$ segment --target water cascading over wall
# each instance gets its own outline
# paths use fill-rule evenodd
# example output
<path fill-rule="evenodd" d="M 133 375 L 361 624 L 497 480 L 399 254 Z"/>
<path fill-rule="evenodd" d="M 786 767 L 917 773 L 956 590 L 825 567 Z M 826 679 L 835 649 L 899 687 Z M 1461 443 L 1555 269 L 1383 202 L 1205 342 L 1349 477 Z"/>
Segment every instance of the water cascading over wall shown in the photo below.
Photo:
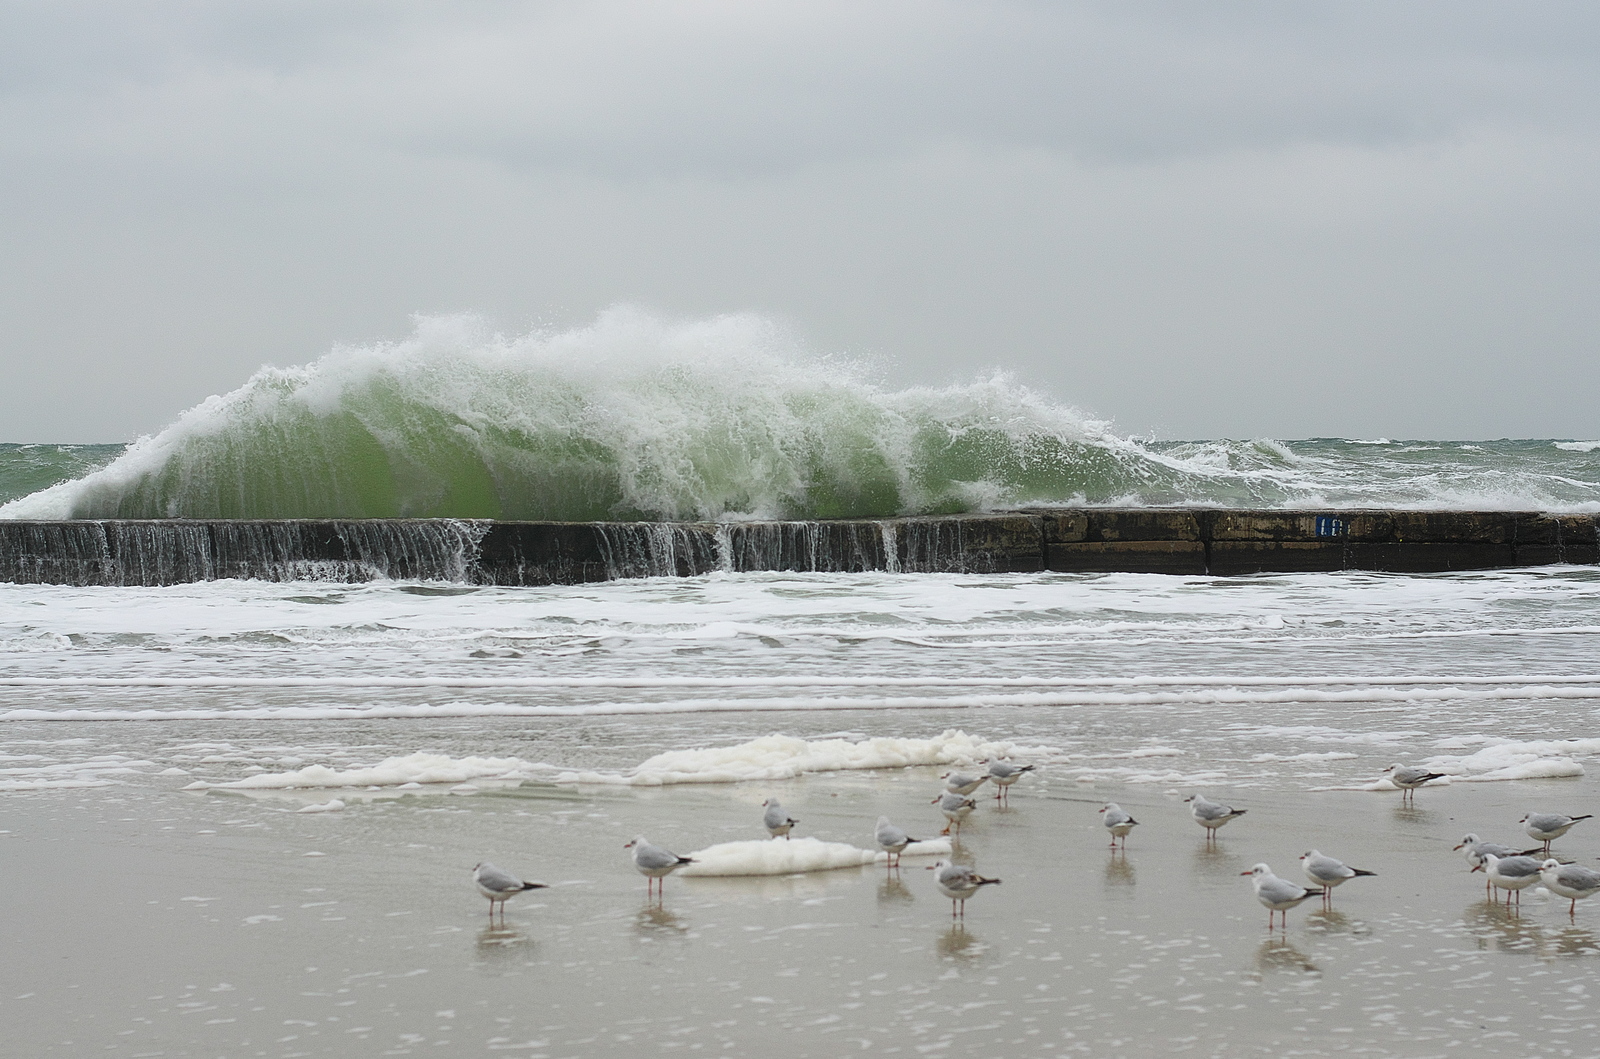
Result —
<path fill-rule="evenodd" d="M 1428 572 L 1600 561 L 1597 516 L 1518 512 L 1404 511 L 1303 512 L 1215 510 L 1092 509 L 874 520 L 734 522 L 499 522 L 484 520 L 91 520 L 51 522 L 0 519 L 0 582 L 145 587 L 230 578 L 356 582 L 383 579 L 517 586 L 582 583 L 614 579 L 764 571 L 843 573 L 874 571 L 914 573 L 1113 572 L 1204 575 L 1355 570 Z"/>
<path fill-rule="evenodd" d="M 958 520 L 707 523 L 523 523 L 474 520 L 158 520 L 0 521 L 0 582 L 151 587 L 223 579 L 359 581 L 389 579 L 508 585 L 540 585 L 655 576 L 690 576 L 714 572 L 783 571 L 842 573 L 875 570 L 921 572 L 1039 568 L 1036 527 L 1026 517 L 959 519 L 991 527 L 980 541 L 958 527 L 927 528 L 913 524 Z M 1019 550 L 1032 556 L 1019 568 L 1015 557 Z M 1014 540 L 998 541 L 1007 526 Z"/>

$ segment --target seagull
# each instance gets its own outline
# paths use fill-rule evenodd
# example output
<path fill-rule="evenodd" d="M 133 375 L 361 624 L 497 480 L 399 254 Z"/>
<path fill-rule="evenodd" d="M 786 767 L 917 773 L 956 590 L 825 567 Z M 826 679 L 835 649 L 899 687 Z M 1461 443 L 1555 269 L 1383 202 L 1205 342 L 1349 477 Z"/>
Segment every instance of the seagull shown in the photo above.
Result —
<path fill-rule="evenodd" d="M 763 803 L 765 810 L 763 821 L 766 828 L 772 837 L 784 836 L 787 840 L 793 827 L 799 822 L 790 818 L 777 799 L 769 799 Z"/>
<path fill-rule="evenodd" d="M 950 835 L 952 825 L 958 837 L 962 822 L 976 807 L 976 801 L 948 791 L 934 800 L 949 822 L 941 834 Z"/>
<path fill-rule="evenodd" d="M 1507 891 L 1506 904 L 1510 905 L 1513 892 L 1520 907 L 1520 890 L 1541 881 L 1542 862 L 1532 857 L 1518 856 L 1503 858 L 1487 852 L 1483 857 L 1483 864 L 1480 870 L 1484 870 L 1492 886 Z"/>
<path fill-rule="evenodd" d="M 997 789 L 996 799 L 1003 801 L 1008 799 L 1009 787 L 1021 779 L 1024 774 L 1035 769 L 1033 765 L 1018 766 L 1002 761 L 997 761 L 990 764 L 987 778 L 993 781 Z"/>
<path fill-rule="evenodd" d="M 1414 801 L 1414 790 L 1435 779 L 1444 778 L 1446 774 L 1432 772 L 1422 767 L 1394 764 L 1384 770 L 1394 785 L 1402 790 L 1402 803 L 1410 800 Z"/>
<path fill-rule="evenodd" d="M 1557 859 L 1549 858 L 1542 863 L 1540 872 L 1543 883 L 1549 891 L 1570 900 L 1569 915 L 1575 915 L 1576 901 L 1600 893 L 1600 873 L 1576 864 L 1562 865 Z"/>
<path fill-rule="evenodd" d="M 1335 858 L 1327 856 L 1314 849 L 1302 855 L 1300 859 L 1303 872 L 1310 882 L 1324 888 L 1323 897 L 1324 907 L 1331 907 L 1332 890 L 1347 880 L 1357 877 L 1373 877 L 1377 873 L 1349 867 Z"/>
<path fill-rule="evenodd" d="M 547 888 L 547 884 L 535 882 L 526 882 L 487 862 L 481 862 L 473 868 L 473 879 L 478 889 L 489 901 L 489 913 L 492 920 L 495 910 L 495 904 L 499 902 L 502 917 L 504 913 L 505 902 L 512 896 L 528 890 Z"/>
<path fill-rule="evenodd" d="M 695 861 L 690 858 L 682 857 L 665 849 L 651 844 L 642 836 L 637 836 L 623 848 L 633 850 L 633 860 L 636 870 L 647 877 L 647 896 L 657 884 L 654 880 L 660 880 L 659 886 L 664 890 L 664 879 L 674 871 Z"/>
<path fill-rule="evenodd" d="M 1570 817 L 1560 813 L 1528 813 L 1519 822 L 1523 824 L 1525 832 L 1531 837 L 1543 843 L 1544 852 L 1549 852 L 1551 842 L 1568 832 L 1578 822 L 1592 817 L 1589 815 Z"/>
<path fill-rule="evenodd" d="M 1529 855 L 1535 851 L 1519 850 L 1501 844 L 1484 842 L 1474 833 L 1468 833 L 1454 849 L 1462 852 L 1473 871 L 1479 870 L 1483 863 L 1483 856 L 1488 853 L 1503 858 Z M 1486 894 L 1493 886 L 1486 876 Z"/>
<path fill-rule="evenodd" d="M 1199 793 L 1185 799 L 1191 806 L 1192 815 L 1198 824 L 1206 829 L 1207 841 L 1214 840 L 1216 830 L 1237 817 L 1244 815 L 1248 810 L 1237 810 L 1225 804 L 1211 802 Z"/>
<path fill-rule="evenodd" d="M 1117 839 L 1121 838 L 1125 848 L 1126 837 L 1138 822 L 1134 818 L 1115 803 L 1108 803 L 1097 812 L 1103 814 L 1102 824 L 1112 836 L 1111 845 L 1113 849 L 1118 845 Z"/>
<path fill-rule="evenodd" d="M 970 867 L 955 864 L 945 860 L 940 860 L 926 869 L 936 871 L 936 882 L 940 891 L 952 900 L 952 918 L 956 918 L 958 914 L 964 919 L 964 902 L 976 893 L 982 885 L 1001 884 L 1001 879 L 980 876 Z"/>
<path fill-rule="evenodd" d="M 952 771 L 941 777 L 945 782 L 946 790 L 963 796 L 970 795 L 990 777 L 986 775 L 975 777 Z"/>
<path fill-rule="evenodd" d="M 909 844 L 920 841 L 911 837 L 902 829 L 891 823 L 887 816 L 879 816 L 876 827 L 875 837 L 878 844 L 888 855 L 888 867 L 893 868 L 898 866 L 900 856 Z"/>
<path fill-rule="evenodd" d="M 1241 876 L 1250 876 L 1258 901 L 1269 910 L 1269 931 L 1272 927 L 1274 913 L 1282 913 L 1285 927 L 1287 910 L 1297 906 L 1312 897 L 1324 895 L 1325 891 L 1320 888 L 1307 888 L 1275 876 L 1267 864 L 1258 862 L 1250 871 L 1241 872 Z"/>

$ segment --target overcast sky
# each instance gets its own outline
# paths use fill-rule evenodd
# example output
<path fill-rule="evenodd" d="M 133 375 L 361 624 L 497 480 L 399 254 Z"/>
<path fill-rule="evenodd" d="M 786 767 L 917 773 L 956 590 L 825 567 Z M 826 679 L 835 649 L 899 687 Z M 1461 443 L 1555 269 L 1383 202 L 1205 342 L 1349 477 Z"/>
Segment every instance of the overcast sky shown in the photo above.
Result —
<path fill-rule="evenodd" d="M 971 2 L 477 2 L 237 0 L 153 3 L 5 0 L 0 26 L 0 441 L 110 441 L 154 430 L 205 396 L 233 388 L 261 363 L 305 363 L 335 344 L 403 337 L 414 313 L 479 311 L 508 331 L 583 323 L 616 302 L 688 317 L 751 310 L 785 321 L 809 348 L 880 358 L 889 384 L 952 382 L 997 368 L 1131 432 L 1168 436 L 1600 437 L 1600 6 L 1590 2 Z"/>

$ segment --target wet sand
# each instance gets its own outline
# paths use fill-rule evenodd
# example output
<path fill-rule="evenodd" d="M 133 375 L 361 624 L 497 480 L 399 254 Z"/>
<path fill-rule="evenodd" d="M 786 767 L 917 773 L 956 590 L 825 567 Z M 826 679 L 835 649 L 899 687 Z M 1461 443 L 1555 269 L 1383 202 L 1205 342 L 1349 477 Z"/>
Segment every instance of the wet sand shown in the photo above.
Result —
<path fill-rule="evenodd" d="M 314 815 L 294 810 L 332 796 L 181 792 L 182 777 L 91 789 L 13 793 L 0 801 L 8 958 L 0 963 L 4 1054 L 20 1056 L 739 1055 L 1327 1055 L 1594 1054 L 1600 901 L 1578 907 L 1526 891 L 1519 914 L 1485 902 L 1482 882 L 1450 848 L 1469 829 L 1507 843 L 1521 836 L 1514 822 L 1532 806 L 1580 812 L 1596 803 L 1592 778 L 1457 784 L 1421 792 L 1412 811 L 1394 793 L 1208 788 L 1206 793 L 1250 810 L 1208 849 L 1175 790 L 1032 776 L 1016 787 L 1009 810 L 986 800 L 961 835 L 960 855 L 1005 882 L 974 897 L 960 925 L 920 862 L 780 878 L 668 880 L 663 902 L 650 901 L 622 846 L 637 832 L 681 852 L 759 835 L 760 801 L 775 794 L 801 823 L 796 833 L 867 846 L 880 812 L 920 835 L 943 824 L 930 804 L 940 768 L 820 774 L 781 783 L 632 788 L 523 786 L 462 796 L 423 790 Z M 1273 933 L 1242 872 L 1259 860 L 1298 880 L 1297 856 L 1312 846 L 1380 874 L 1342 886 L 1329 913 L 1308 902 Z M 502 927 L 472 887 L 469 869 L 482 858 L 553 887 L 512 900 Z M 1115 799 L 1141 820 L 1124 854 L 1109 851 L 1094 809 Z M 1600 822 L 1589 822 L 1558 843 L 1558 852 L 1591 864 L 1600 845 Z"/>

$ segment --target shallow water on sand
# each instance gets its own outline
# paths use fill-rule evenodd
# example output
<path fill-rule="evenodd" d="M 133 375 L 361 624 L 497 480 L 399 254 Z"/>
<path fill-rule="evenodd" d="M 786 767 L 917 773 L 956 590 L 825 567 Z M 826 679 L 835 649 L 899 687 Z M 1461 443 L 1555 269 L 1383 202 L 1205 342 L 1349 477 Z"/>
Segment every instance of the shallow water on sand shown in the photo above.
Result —
<path fill-rule="evenodd" d="M 748 577 L 511 592 L 430 586 L 216 585 L 140 591 L 0 587 L 0 852 L 6 866 L 10 960 L 0 961 L 5 1054 L 171 1056 L 766 1054 L 1344 1054 L 1592 1054 L 1600 910 L 1525 891 L 1519 914 L 1491 904 L 1452 846 L 1469 830 L 1511 844 L 1527 810 L 1594 811 L 1600 577 L 1557 568 L 1447 577 L 1081 578 Z M 837 741 L 892 738 L 882 753 L 926 752 L 949 729 L 1023 745 L 1037 765 L 1002 811 L 987 799 L 962 831 L 959 856 L 1004 881 L 973 898 L 962 926 L 920 862 L 781 877 L 670 879 L 656 904 L 621 846 L 639 832 L 682 853 L 760 835 L 761 801 L 779 796 L 804 835 L 868 846 L 879 813 L 917 834 L 937 831 L 938 764 L 785 774 L 782 761 L 838 762 Z M 1304 904 L 1274 933 L 1241 873 L 1263 859 L 1287 879 L 1310 846 L 1379 874 L 1341 887 L 1330 913 Z M 733 748 L 707 768 L 767 779 L 639 786 L 623 782 L 653 754 L 698 747 Z M 518 898 L 492 927 L 469 871 L 481 859 L 553 886 Z M 1397 791 L 1363 790 L 1394 760 L 1431 761 L 1454 776 L 1402 809 Z M 1249 810 L 1208 850 L 1180 799 L 1196 789 Z M 1140 820 L 1124 855 L 1109 852 L 1094 809 L 1114 799 Z M 1561 854 L 1592 864 L 1600 839 L 1588 821 L 1556 844 Z M 388 762 L 377 785 L 337 786 L 353 770 Z M 422 768 L 467 770 L 449 782 L 403 785 Z M 776 731 L 797 739 L 763 757 L 752 743 Z"/>

